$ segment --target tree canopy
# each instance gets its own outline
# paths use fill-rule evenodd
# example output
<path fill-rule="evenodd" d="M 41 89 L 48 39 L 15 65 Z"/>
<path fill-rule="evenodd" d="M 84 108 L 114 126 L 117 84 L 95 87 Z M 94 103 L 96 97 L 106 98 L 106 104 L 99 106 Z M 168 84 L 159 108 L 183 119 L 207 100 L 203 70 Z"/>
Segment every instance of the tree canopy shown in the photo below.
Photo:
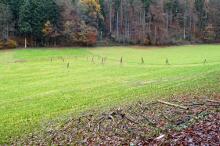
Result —
<path fill-rule="evenodd" d="M 119 43 L 123 43 L 147 45 L 155 45 L 174 44 L 188 42 L 218 42 L 220 39 L 220 15 L 217 14 L 220 12 L 220 5 L 218 0 L 134 0 L 2 0 L 0 4 L 1 8 L 0 15 L 2 19 L 0 20 L 2 33 L 6 25 L 11 29 L 4 30 L 4 32 L 14 31 L 8 35 L 4 35 L 7 38 L 13 35 L 13 38 L 19 38 L 28 36 L 31 45 L 39 45 L 44 46 L 48 40 L 48 35 L 44 34 L 49 22 L 52 30 L 51 35 L 56 44 L 65 45 L 94 45 L 98 41 L 111 41 Z M 3 35 L 1 37 L 3 40 Z"/>

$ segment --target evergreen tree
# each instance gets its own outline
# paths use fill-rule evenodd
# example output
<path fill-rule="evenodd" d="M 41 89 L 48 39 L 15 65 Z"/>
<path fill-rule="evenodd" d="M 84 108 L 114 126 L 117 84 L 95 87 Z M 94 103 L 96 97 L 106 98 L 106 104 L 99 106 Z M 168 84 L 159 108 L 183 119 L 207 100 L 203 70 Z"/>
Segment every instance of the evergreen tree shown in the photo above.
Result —
<path fill-rule="evenodd" d="M 104 35 L 105 37 L 107 33 L 106 30 L 107 32 L 105 25 L 104 19 L 106 16 L 104 9 L 105 5 L 105 1 L 103 0 L 99 0 L 100 8 L 101 6 L 100 14 L 98 22 L 98 29 L 100 33 L 101 37 L 101 40 Z"/>
<path fill-rule="evenodd" d="M 8 4 L 5 1 L 4 3 L 0 3 L 0 40 L 2 39 L 7 40 L 8 38 L 9 29 L 11 26 L 12 18 L 12 14 Z"/>
<path fill-rule="evenodd" d="M 19 23 L 19 29 L 20 33 L 26 36 L 27 36 L 31 35 L 32 31 L 31 19 L 32 17 L 31 9 L 31 5 L 29 1 L 30 0 L 24 0 L 20 8 L 19 13 L 19 20 L 18 25 Z"/>
<path fill-rule="evenodd" d="M 33 0 L 31 1 L 32 11 L 32 22 L 33 34 L 36 38 L 40 39 L 43 35 L 42 31 L 44 24 L 48 21 L 50 21 L 52 25 L 56 26 L 57 25 L 58 25 L 59 14 L 57 5 L 55 4 L 53 0 Z"/>
<path fill-rule="evenodd" d="M 59 15 L 59 11 L 57 6 L 55 2 L 52 0 L 24 0 L 19 10 L 19 30 L 21 34 L 27 36 L 31 36 L 35 38 L 38 42 L 42 42 L 43 36 L 43 32 L 42 32 L 44 25 L 47 21 L 50 21 L 53 26 L 57 26 L 58 24 Z"/>
<path fill-rule="evenodd" d="M 19 22 L 20 8 L 24 2 L 23 1 L 25 0 L 6 0 L 9 5 L 12 12 L 14 22 L 15 34 L 19 34 L 19 24 L 18 24 Z"/>

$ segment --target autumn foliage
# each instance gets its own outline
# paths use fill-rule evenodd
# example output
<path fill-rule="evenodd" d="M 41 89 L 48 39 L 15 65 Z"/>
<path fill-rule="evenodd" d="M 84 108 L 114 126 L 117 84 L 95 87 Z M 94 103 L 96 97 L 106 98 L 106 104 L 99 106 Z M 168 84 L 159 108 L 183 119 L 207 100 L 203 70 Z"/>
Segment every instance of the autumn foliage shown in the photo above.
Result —
<path fill-rule="evenodd" d="M 84 21 L 79 21 L 80 20 L 76 21 L 67 21 L 65 25 L 65 34 L 67 37 L 69 42 L 73 45 L 75 44 L 76 45 L 91 46 L 95 44 L 96 44 L 97 38 L 97 30 L 93 27 L 86 25 Z"/>
<path fill-rule="evenodd" d="M 0 49 L 10 49 L 18 47 L 17 46 L 17 45 L 16 41 L 12 40 L 13 39 L 9 39 L 7 40 L 3 41 L 5 40 L 0 41 Z"/>
<path fill-rule="evenodd" d="M 181 44 L 185 43 L 220 42 L 220 29 L 219 25 L 220 21 L 219 17 L 220 13 L 220 5 L 219 0 L 7 0 L 3 0 L 3 3 L 0 3 L 0 18 L 5 18 L 0 20 L 0 39 L 7 39 L 13 37 L 17 39 L 27 37 L 29 46 L 41 46 L 50 45 L 55 43 L 61 45 L 95 45 L 97 41 L 103 42 L 103 40 L 107 40 L 111 42 L 126 44 L 153 45 Z M 21 46 L 23 44 L 18 41 Z"/>
<path fill-rule="evenodd" d="M 51 36 L 54 31 L 53 26 L 49 20 L 45 23 L 43 30 L 42 31 L 45 37 L 46 36 Z"/>

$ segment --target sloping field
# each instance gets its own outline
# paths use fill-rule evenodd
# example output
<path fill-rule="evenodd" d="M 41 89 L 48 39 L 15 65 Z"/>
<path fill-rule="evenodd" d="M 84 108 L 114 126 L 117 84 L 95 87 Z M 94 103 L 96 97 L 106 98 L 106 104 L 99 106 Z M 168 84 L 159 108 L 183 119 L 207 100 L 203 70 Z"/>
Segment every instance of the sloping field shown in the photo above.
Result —
<path fill-rule="evenodd" d="M 89 111 L 93 111 L 97 112 L 109 109 L 109 108 L 127 105 L 139 100 L 152 101 L 161 98 L 168 97 L 174 94 L 181 94 L 190 93 L 204 95 L 208 95 L 214 92 L 220 92 L 220 45 L 198 45 L 194 46 L 169 47 L 161 48 L 127 47 L 93 48 L 40 49 L 0 50 L 0 144 L 9 142 L 10 139 L 30 133 L 36 130 L 40 130 L 43 125 L 54 119 L 64 119 L 69 116 L 76 116 L 83 112 Z"/>

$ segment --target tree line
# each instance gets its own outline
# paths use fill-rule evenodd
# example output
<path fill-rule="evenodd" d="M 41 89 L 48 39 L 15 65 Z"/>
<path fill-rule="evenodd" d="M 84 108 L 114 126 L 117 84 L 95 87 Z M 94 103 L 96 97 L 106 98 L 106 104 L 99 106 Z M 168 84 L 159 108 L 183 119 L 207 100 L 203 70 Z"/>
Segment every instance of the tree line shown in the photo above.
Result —
<path fill-rule="evenodd" d="M 0 0 L 0 40 L 5 41 L 11 39 L 15 40 L 19 45 L 24 45 L 25 41 L 27 46 L 48 46 L 85 45 L 89 46 L 98 43 L 107 45 L 112 42 L 124 44 L 155 45 L 177 44 L 188 43 L 219 42 L 220 38 L 220 5 L 219 0 Z"/>

